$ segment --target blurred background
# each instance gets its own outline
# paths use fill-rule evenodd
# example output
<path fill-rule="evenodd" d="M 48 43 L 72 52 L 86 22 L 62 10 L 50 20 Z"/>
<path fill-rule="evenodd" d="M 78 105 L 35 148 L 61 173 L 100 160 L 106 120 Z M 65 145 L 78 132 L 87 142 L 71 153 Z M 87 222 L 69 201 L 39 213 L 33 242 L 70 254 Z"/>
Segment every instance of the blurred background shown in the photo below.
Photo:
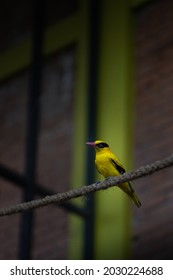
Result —
<path fill-rule="evenodd" d="M 122 161 L 127 170 L 167 157 L 172 153 L 173 121 L 173 2 L 169 0 L 67 0 L 21 1 L 1 0 L 0 19 L 0 198 L 0 207 L 5 207 L 21 202 L 65 191 L 85 185 L 101 179 L 96 173 L 94 163 L 94 152 L 84 144 L 88 141 L 99 139 L 106 141 Z M 170 168 L 133 182 L 133 186 L 142 203 L 142 208 L 136 209 L 129 201 L 125 194 L 116 187 L 84 198 L 74 200 L 61 206 L 55 204 L 32 211 L 11 216 L 2 217 L 0 223 L 0 259 L 173 259 L 173 225 L 172 220 L 173 202 L 173 172 Z"/>

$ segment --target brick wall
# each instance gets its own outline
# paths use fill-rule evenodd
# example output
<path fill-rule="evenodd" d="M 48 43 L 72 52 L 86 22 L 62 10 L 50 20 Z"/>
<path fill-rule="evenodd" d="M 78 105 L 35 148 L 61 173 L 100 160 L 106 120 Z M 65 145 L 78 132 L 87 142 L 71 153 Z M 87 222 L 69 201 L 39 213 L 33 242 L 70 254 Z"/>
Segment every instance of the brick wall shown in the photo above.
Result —
<path fill-rule="evenodd" d="M 135 12 L 136 24 L 136 117 L 135 140 L 135 166 L 137 167 L 165 157 L 171 154 L 173 150 L 173 52 L 173 1 L 169 0 L 161 1 L 153 1 Z M 172 220 L 173 204 L 173 168 L 168 169 L 142 179 L 135 182 L 136 189 L 141 199 L 142 203 L 141 209 L 135 209 L 134 216 L 133 230 L 134 234 L 133 239 L 133 257 L 138 259 L 166 259 L 173 258 L 173 224 Z"/>
<path fill-rule="evenodd" d="M 37 181 L 51 191 L 60 192 L 64 191 L 70 188 L 71 170 L 71 158 L 73 131 L 73 100 L 74 68 L 75 53 L 73 47 L 46 60 L 44 64 L 43 75 L 43 90 L 41 98 L 41 119 L 39 137 L 38 162 L 37 173 Z M 17 171 L 23 173 L 25 169 L 26 112 L 29 75 L 28 70 L 0 85 L 0 162 Z M 65 259 L 69 256 L 67 255 L 68 237 L 68 213 L 58 207 L 53 206 L 49 206 L 35 211 L 35 218 L 32 245 L 33 246 L 32 255 L 32 259 Z M 18 258 L 20 215 L 1 218 L 0 244 L 1 242 L 0 255 L 0 259 L 14 259 Z M 0 178 L 0 203 L 1 207 L 21 202 L 22 192 L 18 187 Z"/>

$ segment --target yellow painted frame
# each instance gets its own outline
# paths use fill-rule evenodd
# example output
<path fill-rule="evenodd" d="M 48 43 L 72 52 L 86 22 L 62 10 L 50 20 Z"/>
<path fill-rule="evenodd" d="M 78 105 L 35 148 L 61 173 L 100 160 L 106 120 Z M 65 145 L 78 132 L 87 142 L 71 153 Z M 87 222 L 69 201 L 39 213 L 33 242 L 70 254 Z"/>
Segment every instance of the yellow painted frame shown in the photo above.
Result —
<path fill-rule="evenodd" d="M 86 128 L 87 126 L 87 86 L 88 64 L 88 6 L 88 0 L 80 0 L 81 7 L 80 14 L 80 20 L 78 26 L 79 30 L 79 36 L 77 44 L 77 64 L 76 79 L 75 102 L 74 107 L 75 117 L 75 128 L 74 139 L 73 148 L 74 146 L 73 155 L 72 185 L 75 188 L 85 185 L 86 156 L 86 145 L 85 145 L 87 134 Z M 83 255 L 83 239 L 84 221 L 79 217 L 75 215 L 71 215 L 70 226 L 70 234 L 71 236 L 69 246 L 69 259 L 82 259 Z M 83 198 L 76 201 L 79 205 L 84 206 L 84 202 Z"/>
<path fill-rule="evenodd" d="M 131 25 L 129 8 L 127 1 L 118 1 L 106 0 L 102 1 L 101 28 L 101 38 L 99 74 L 99 87 L 98 116 L 98 137 L 106 141 L 110 144 L 111 148 L 121 159 L 128 168 L 131 164 L 131 146 L 132 142 L 131 138 L 133 133 L 132 128 L 133 116 L 132 103 L 133 97 L 132 90 L 132 80 L 128 79 L 131 74 Z M 98 213 L 96 223 L 96 258 L 107 259 L 126 259 L 130 257 L 130 239 L 131 235 L 130 230 L 130 209 L 128 200 L 122 191 L 117 188 L 108 191 L 107 193 L 103 192 L 98 193 L 97 198 L 97 211 Z M 100 242 L 104 239 L 104 243 Z"/>

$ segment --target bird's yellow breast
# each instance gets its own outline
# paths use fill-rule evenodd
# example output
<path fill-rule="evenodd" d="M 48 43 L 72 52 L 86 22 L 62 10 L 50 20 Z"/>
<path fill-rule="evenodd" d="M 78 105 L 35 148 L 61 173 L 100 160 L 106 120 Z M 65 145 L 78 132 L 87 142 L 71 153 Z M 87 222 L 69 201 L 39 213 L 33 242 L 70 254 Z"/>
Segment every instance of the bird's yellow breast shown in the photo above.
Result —
<path fill-rule="evenodd" d="M 110 158 L 114 156 L 111 152 L 107 152 L 103 151 L 104 152 L 100 152 L 96 153 L 95 163 L 98 170 L 105 178 L 112 176 L 118 176 L 119 174 L 118 170 L 113 166 L 110 160 Z"/>

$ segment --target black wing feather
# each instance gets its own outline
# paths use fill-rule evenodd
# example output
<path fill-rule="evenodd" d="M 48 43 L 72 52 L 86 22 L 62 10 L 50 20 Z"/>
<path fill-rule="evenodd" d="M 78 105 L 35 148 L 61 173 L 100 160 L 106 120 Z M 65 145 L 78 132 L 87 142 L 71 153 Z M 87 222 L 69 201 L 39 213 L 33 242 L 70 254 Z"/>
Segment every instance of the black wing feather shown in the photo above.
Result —
<path fill-rule="evenodd" d="M 115 167 L 118 171 L 121 175 L 122 174 L 126 172 L 124 168 L 116 163 L 111 157 L 110 160 Z"/>
<path fill-rule="evenodd" d="M 112 163 L 116 168 L 119 172 L 121 174 L 125 173 L 126 172 L 124 168 L 116 163 L 111 157 L 110 159 Z M 129 186 L 132 192 L 133 194 L 134 192 L 134 191 L 129 181 Z"/>

